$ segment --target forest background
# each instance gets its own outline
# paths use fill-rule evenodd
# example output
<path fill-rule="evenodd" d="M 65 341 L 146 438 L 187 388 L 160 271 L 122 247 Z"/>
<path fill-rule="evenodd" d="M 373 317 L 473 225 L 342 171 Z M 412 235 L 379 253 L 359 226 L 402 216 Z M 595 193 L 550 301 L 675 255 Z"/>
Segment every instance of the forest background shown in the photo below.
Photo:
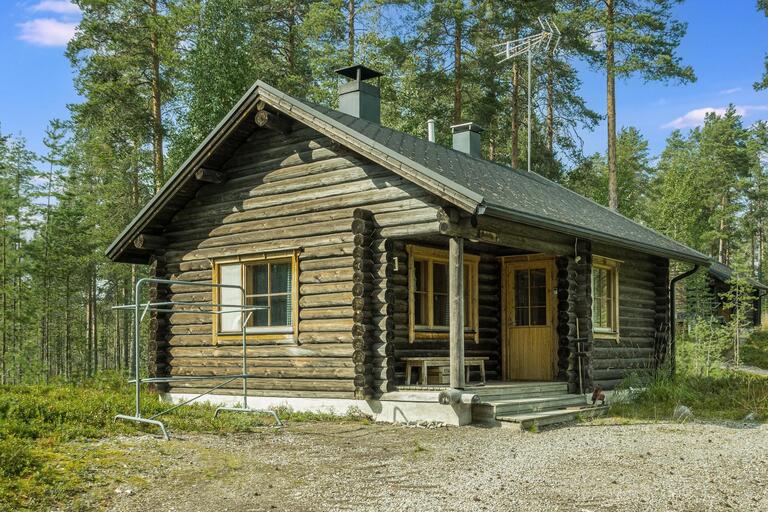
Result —
<path fill-rule="evenodd" d="M 81 380 L 104 370 L 127 371 L 131 357 L 131 323 L 110 308 L 130 300 L 134 284 L 146 268 L 111 263 L 103 256 L 106 247 L 252 83 L 260 78 L 288 93 L 334 107 L 338 79 L 332 70 L 361 62 L 382 72 L 382 124 L 424 137 L 426 118 L 438 121 L 438 143 L 450 145 L 448 125 L 471 120 L 485 127 L 482 152 L 486 158 L 523 170 L 527 165 L 527 69 L 522 60 L 500 65 L 492 45 L 538 31 L 537 17 L 549 16 L 564 33 L 558 52 L 537 56 L 532 70 L 532 161 L 533 170 L 738 269 L 741 275 L 762 279 L 766 271 L 766 222 L 768 215 L 768 122 L 745 122 L 746 111 L 736 106 L 707 111 L 700 126 L 672 132 L 659 155 L 651 154 L 646 136 L 627 119 L 617 118 L 616 85 L 622 78 L 639 77 L 650 82 L 692 83 L 697 73 L 677 55 L 687 27 L 672 15 L 678 0 L 437 0 L 429 2 L 418 0 L 77 0 L 80 21 L 66 48 L 80 101 L 69 105 L 66 119 L 52 119 L 46 131 L 43 151 L 32 152 L 23 137 L 0 133 L 0 377 L 2 383 L 47 382 L 52 379 Z M 579 66 L 585 65 L 604 76 L 605 107 L 594 111 L 580 95 Z M 587 156 L 579 135 L 606 120 L 606 150 Z M 764 69 L 754 69 L 754 90 L 768 89 L 768 58 Z M 757 0 L 754 16 L 768 16 L 768 0 Z M 713 300 L 696 301 L 698 314 L 707 316 Z M 701 295 L 702 272 L 689 291 Z M 43 2 L 67 7 L 66 0 Z"/>

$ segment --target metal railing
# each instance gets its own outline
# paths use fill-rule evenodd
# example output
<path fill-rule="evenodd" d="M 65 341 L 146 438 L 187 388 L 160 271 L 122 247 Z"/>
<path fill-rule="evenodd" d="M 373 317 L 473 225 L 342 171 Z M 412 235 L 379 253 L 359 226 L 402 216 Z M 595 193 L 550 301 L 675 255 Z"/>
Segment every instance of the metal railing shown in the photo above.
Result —
<path fill-rule="evenodd" d="M 248 379 L 257 377 L 248 373 L 248 365 L 246 327 L 255 310 L 268 310 L 269 306 L 250 306 L 246 304 L 246 294 L 243 286 L 152 278 L 142 278 L 137 281 L 134 291 L 134 303 L 116 306 L 113 309 L 133 312 L 134 326 L 134 377 L 128 381 L 135 385 L 135 406 L 134 415 L 117 414 L 114 419 L 154 425 L 161 429 L 164 439 L 170 439 L 166 425 L 157 418 L 203 397 L 238 379 L 242 379 L 242 407 L 226 406 L 218 407 L 214 413 L 214 418 L 224 411 L 268 414 L 274 417 L 276 426 L 284 426 L 276 412 L 272 410 L 251 409 L 248 405 Z M 218 315 L 239 313 L 242 344 L 242 373 L 237 375 L 181 376 L 141 377 L 141 323 L 148 312 L 175 314 L 205 314 Z M 141 384 L 146 383 L 170 383 L 186 381 L 204 381 L 219 380 L 223 378 L 227 379 L 189 399 L 185 400 L 149 417 L 142 416 L 141 405 Z M 240 292 L 241 304 L 226 304 L 214 302 L 213 297 L 210 302 L 179 301 L 141 302 L 142 287 L 153 284 L 158 285 L 202 287 L 209 286 L 213 289 L 232 289 Z"/>

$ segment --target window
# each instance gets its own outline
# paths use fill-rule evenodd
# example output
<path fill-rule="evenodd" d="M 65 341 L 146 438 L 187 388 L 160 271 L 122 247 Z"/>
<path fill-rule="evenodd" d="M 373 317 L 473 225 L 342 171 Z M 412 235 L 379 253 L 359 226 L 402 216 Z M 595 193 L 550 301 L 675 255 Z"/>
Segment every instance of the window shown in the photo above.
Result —
<path fill-rule="evenodd" d="M 246 321 L 246 334 L 250 337 L 262 337 L 266 339 L 294 339 L 297 322 L 297 267 L 295 254 L 241 258 L 217 261 L 214 268 L 214 282 L 219 284 L 241 286 L 245 293 L 245 304 L 256 309 L 242 312 L 237 306 L 242 303 L 243 298 L 241 290 L 234 288 L 219 288 L 219 294 L 222 314 L 214 321 L 215 337 L 240 336 L 243 321 Z"/>
<path fill-rule="evenodd" d="M 596 256 L 593 258 L 592 275 L 592 318 L 593 330 L 596 334 L 613 337 L 618 333 L 618 272 L 618 261 Z"/>
<path fill-rule="evenodd" d="M 514 270 L 514 326 L 547 326 L 547 268 L 529 268 Z"/>
<path fill-rule="evenodd" d="M 410 319 L 409 323 L 410 341 L 421 339 L 446 339 L 449 323 L 449 276 L 447 251 L 412 246 L 408 246 L 409 258 L 409 303 Z M 474 339 L 478 342 L 477 329 L 478 306 L 477 293 L 477 272 L 479 256 L 464 254 L 464 321 L 465 331 L 474 335 Z"/>

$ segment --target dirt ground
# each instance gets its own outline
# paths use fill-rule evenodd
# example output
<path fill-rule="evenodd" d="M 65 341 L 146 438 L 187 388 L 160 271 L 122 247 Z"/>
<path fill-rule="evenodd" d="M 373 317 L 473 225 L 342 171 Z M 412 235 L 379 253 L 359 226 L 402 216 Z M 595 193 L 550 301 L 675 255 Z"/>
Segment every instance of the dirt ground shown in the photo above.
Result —
<path fill-rule="evenodd" d="M 476 427 L 426 429 L 401 426 L 348 423 L 307 423 L 290 425 L 284 429 L 225 436 L 181 435 L 168 443 L 149 436 L 107 440 L 110 447 L 127 453 L 122 473 L 107 476 L 97 490 L 100 506 L 116 512 L 183 511 L 399 511 L 403 510 L 574 511 L 657 511 L 768 510 L 768 426 L 657 423 L 619 425 L 603 420 L 535 433 Z"/>

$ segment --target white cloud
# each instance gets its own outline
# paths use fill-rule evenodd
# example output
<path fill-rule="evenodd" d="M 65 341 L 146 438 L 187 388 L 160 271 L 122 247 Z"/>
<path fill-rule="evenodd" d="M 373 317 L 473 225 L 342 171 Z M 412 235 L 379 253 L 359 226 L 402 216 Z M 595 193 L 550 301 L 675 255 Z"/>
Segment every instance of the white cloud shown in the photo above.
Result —
<path fill-rule="evenodd" d="M 724 95 L 728 95 L 737 93 L 742 91 L 742 87 L 733 87 L 735 88 L 730 88 L 719 91 L 719 94 Z"/>
<path fill-rule="evenodd" d="M 19 39 L 40 46 L 64 46 L 74 36 L 77 25 L 77 22 L 68 22 L 50 18 L 40 18 L 18 24 L 21 30 Z"/>
<path fill-rule="evenodd" d="M 694 109 L 679 117 L 663 125 L 662 128 L 670 128 L 677 129 L 690 128 L 702 125 L 704 121 L 707 113 L 713 112 L 720 116 L 724 114 L 727 110 L 727 107 L 721 107 L 717 108 L 709 107 L 704 107 L 702 108 Z M 747 114 L 747 110 L 743 107 L 737 106 L 735 108 L 737 114 L 743 116 Z"/>
<path fill-rule="evenodd" d="M 68 0 L 43 0 L 31 6 L 31 10 L 38 12 L 50 12 L 60 14 L 80 14 L 80 10 L 79 7 Z"/>

